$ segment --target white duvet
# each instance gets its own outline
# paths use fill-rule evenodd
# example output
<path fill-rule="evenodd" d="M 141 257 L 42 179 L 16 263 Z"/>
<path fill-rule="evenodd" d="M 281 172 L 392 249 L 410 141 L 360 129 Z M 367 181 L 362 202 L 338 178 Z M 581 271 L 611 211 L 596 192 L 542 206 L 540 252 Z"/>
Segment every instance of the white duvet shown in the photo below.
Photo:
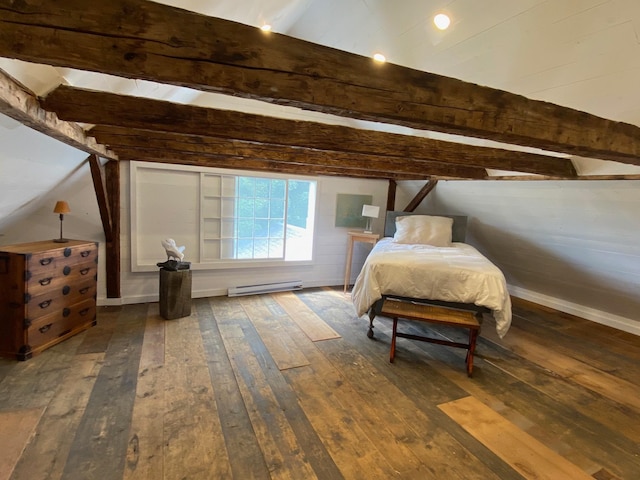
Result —
<path fill-rule="evenodd" d="M 507 332 L 511 323 L 511 303 L 503 273 L 476 249 L 468 244 L 454 242 L 451 247 L 435 247 L 427 245 L 394 243 L 392 238 L 386 237 L 378 242 L 369 254 L 352 290 L 352 300 L 359 316 L 365 314 L 371 306 L 384 295 L 390 295 L 452 302 L 471 303 L 486 307 L 492 311 L 496 324 L 497 333 L 502 338 Z"/>

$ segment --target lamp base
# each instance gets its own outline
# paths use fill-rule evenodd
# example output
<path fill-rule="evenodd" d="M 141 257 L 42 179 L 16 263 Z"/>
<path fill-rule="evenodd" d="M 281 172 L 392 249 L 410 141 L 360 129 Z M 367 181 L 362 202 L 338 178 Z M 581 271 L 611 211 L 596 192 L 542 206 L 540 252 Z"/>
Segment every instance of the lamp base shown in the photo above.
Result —
<path fill-rule="evenodd" d="M 52 242 L 59 243 L 65 243 L 69 242 L 69 239 L 63 238 L 57 238 L 52 240 L 54 241 Z"/>
<path fill-rule="evenodd" d="M 366 225 L 364 232 L 365 233 L 372 233 L 371 221 L 371 217 L 365 217 L 367 218 Z"/>

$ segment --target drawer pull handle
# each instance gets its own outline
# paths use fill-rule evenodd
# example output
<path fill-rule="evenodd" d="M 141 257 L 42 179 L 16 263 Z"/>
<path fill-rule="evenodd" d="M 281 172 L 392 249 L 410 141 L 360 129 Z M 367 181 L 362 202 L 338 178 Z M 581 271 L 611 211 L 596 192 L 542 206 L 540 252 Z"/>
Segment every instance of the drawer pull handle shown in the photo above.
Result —
<path fill-rule="evenodd" d="M 91 251 L 89 250 L 87 251 L 83 251 L 80 253 L 82 257 L 86 257 L 90 255 Z"/>
<path fill-rule="evenodd" d="M 51 323 L 48 324 L 43 326 L 39 328 L 40 333 L 45 333 L 50 329 L 53 324 Z"/>
<path fill-rule="evenodd" d="M 45 301 L 44 301 L 38 304 L 41 309 L 44 309 L 48 307 L 52 302 L 52 300 L 50 299 Z"/>
<path fill-rule="evenodd" d="M 65 318 L 69 316 L 71 314 L 71 310 L 70 309 L 65 307 L 63 310 L 62 314 Z"/>
<path fill-rule="evenodd" d="M 90 287 L 85 287 L 79 290 L 80 295 L 81 294 L 84 294 L 90 290 Z"/>
<path fill-rule="evenodd" d="M 39 281 L 40 285 L 43 286 L 49 285 L 51 283 L 52 277 L 47 277 L 49 278 L 44 278 L 40 280 Z"/>
<path fill-rule="evenodd" d="M 69 266 L 65 266 L 63 269 L 63 274 L 66 276 L 70 274 L 71 272 L 71 267 Z"/>
<path fill-rule="evenodd" d="M 48 265 L 53 261 L 53 257 L 50 257 L 46 258 L 40 259 L 39 263 L 44 266 L 47 265 Z"/>
<path fill-rule="evenodd" d="M 89 312 L 90 308 L 86 308 L 84 309 L 79 312 L 80 316 L 84 316 L 85 315 Z"/>
<path fill-rule="evenodd" d="M 85 275 L 92 269 L 88 268 L 85 268 L 80 270 L 81 275 Z"/>

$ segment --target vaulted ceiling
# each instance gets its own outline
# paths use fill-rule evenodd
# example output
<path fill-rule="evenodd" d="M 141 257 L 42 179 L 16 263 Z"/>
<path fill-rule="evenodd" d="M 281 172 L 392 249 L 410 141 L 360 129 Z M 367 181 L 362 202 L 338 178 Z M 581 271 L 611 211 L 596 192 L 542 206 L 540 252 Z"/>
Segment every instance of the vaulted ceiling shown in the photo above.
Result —
<path fill-rule="evenodd" d="M 640 6 L 634 1 L 484 1 L 482 9 L 474 0 L 404 2 L 372 1 L 178 1 L 168 2 L 212 17 L 153 2 L 117 0 L 90 5 L 78 0 L 0 0 L 0 58 L 0 67 L 12 75 L 1 78 L 0 112 L 90 153 L 113 159 L 130 159 L 279 172 L 395 179 L 457 178 L 476 179 L 503 177 L 507 172 L 555 178 L 574 178 L 595 171 L 635 178 L 640 171 L 640 94 L 633 81 L 640 81 Z M 442 33 L 429 26 L 430 18 L 438 8 L 446 8 L 455 20 L 450 31 Z M 382 50 L 390 61 L 384 65 L 373 62 L 369 55 Z M 255 27 L 270 22 L 279 33 L 264 33 Z"/>

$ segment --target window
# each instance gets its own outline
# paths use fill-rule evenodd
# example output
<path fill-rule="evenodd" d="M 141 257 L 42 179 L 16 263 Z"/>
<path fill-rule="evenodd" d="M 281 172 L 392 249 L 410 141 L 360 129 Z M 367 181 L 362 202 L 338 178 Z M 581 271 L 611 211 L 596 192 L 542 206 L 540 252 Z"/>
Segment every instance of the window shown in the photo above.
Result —
<path fill-rule="evenodd" d="M 205 237 L 205 260 L 249 260 L 254 259 L 311 260 L 313 233 L 313 216 L 315 208 L 315 182 L 303 180 L 246 176 L 222 176 L 205 174 L 203 178 L 204 193 L 203 204 L 205 208 L 203 215 L 205 223 L 212 223 L 208 230 L 214 233 Z"/>
<path fill-rule="evenodd" d="M 235 234 L 232 240 L 232 247 L 226 253 L 230 255 L 223 258 L 252 259 L 277 258 L 284 258 L 285 236 L 285 213 L 287 206 L 286 198 L 287 181 L 280 179 L 259 178 L 251 177 L 236 177 L 236 186 L 238 194 L 236 199 L 237 215 L 234 220 L 235 226 Z"/>
<path fill-rule="evenodd" d="M 312 261 L 317 181 L 277 176 L 242 175 L 223 173 L 217 170 L 194 167 L 132 162 L 131 174 L 132 196 L 132 269 L 137 272 L 157 269 L 156 262 L 163 260 L 160 240 L 173 237 L 179 245 L 186 245 L 185 260 L 192 262 L 192 268 L 212 268 L 222 265 L 226 267 L 296 261 Z"/>

